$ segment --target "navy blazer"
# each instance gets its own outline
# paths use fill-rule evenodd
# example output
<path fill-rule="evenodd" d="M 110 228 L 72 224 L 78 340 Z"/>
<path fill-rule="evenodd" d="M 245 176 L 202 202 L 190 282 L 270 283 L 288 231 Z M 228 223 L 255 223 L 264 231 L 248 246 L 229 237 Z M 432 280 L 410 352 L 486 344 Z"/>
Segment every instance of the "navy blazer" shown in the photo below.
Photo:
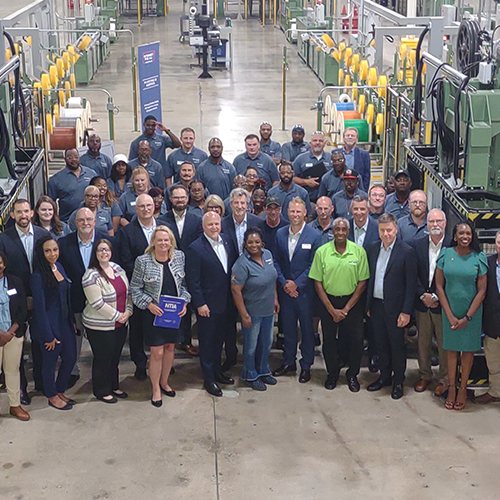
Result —
<path fill-rule="evenodd" d="M 123 227 L 118 231 L 117 238 L 116 252 L 117 256 L 115 262 L 119 263 L 126 272 L 127 276 L 130 282 L 132 276 L 136 258 L 141 255 L 143 255 L 148 245 L 148 243 L 143 231 L 138 220 L 134 219 L 127 225 Z"/>
<path fill-rule="evenodd" d="M 363 185 L 363 190 L 367 192 L 370 186 L 371 170 L 371 164 L 369 152 L 365 150 L 358 147 L 354 147 L 354 169 L 358 171 L 362 179 Z"/>
<path fill-rule="evenodd" d="M 176 239 L 177 247 L 185 253 L 190 245 L 203 234 L 202 223 L 202 219 L 197 215 L 187 210 L 186 212 L 182 236 L 180 238 L 174 214 L 172 209 L 164 215 L 159 217 L 157 221 L 158 225 L 164 224 L 171 229 Z"/>
<path fill-rule="evenodd" d="M 81 255 L 78 243 L 77 232 L 74 232 L 58 240 L 60 251 L 60 255 L 59 260 L 71 281 L 71 297 L 72 309 L 74 313 L 82 313 L 86 302 L 86 297 L 83 290 L 82 281 L 83 276 L 86 270 Z M 96 230 L 94 240 L 94 248 L 99 240 L 105 238 L 113 243 L 114 238 L 110 237 L 107 233 L 97 232 Z"/>
<path fill-rule="evenodd" d="M 206 304 L 212 313 L 223 314 L 232 306 L 231 281 L 231 270 L 234 263 L 238 257 L 238 253 L 234 251 L 233 245 L 229 242 L 226 235 L 221 235 L 225 247 L 228 255 L 228 269 L 226 273 L 218 257 L 212 247 L 206 236 L 203 234 L 189 246 L 186 255 L 186 274 L 188 289 L 191 295 L 191 302 L 196 309 Z"/>
<path fill-rule="evenodd" d="M 428 309 L 420 299 L 420 296 L 425 293 L 435 293 L 435 274 L 430 287 L 428 282 L 429 278 L 429 237 L 414 240 L 413 248 L 414 248 L 417 261 L 417 287 L 415 299 L 415 309 L 422 312 L 426 312 Z M 450 236 L 445 236 L 443 243 L 442 248 L 446 248 L 450 246 L 452 241 Z M 436 308 L 430 309 L 435 313 L 441 313 L 441 305 Z"/>
<path fill-rule="evenodd" d="M 380 239 L 378 228 L 378 223 L 372 219 L 368 215 L 368 225 L 364 241 L 362 246 L 366 251 L 372 244 L 376 243 L 380 244 L 381 240 Z M 354 233 L 354 220 L 351 218 L 349 222 L 350 224 L 349 232 L 348 237 L 349 240 L 355 242 Z"/>
<path fill-rule="evenodd" d="M 29 279 L 31 272 L 28 259 L 23 245 L 14 225 L 0 234 L 0 250 L 4 252 L 8 259 L 8 273 L 20 278 L 23 284 L 27 295 L 31 297 L 31 291 Z M 43 236 L 50 236 L 49 232 L 38 226 L 32 225 L 34 233 L 34 241 L 33 250 L 38 240 Z"/>
<path fill-rule="evenodd" d="M 231 244 L 232 244 L 237 255 L 239 255 L 235 226 L 233 216 L 229 215 L 222 220 L 221 227 L 221 233 L 227 235 Z M 264 227 L 265 221 L 253 214 L 248 213 L 246 214 L 247 220 L 247 229 L 254 227 L 257 227 L 263 231 Z"/>
<path fill-rule="evenodd" d="M 33 292 L 33 326 L 32 331 L 35 337 L 41 345 L 51 342 L 56 338 L 61 341 L 66 333 L 61 333 L 61 327 L 67 326 L 70 331 L 74 331 L 74 317 L 71 304 L 70 294 L 68 294 L 68 303 L 63 307 L 60 294 L 59 289 L 51 287 L 43 281 L 42 277 L 39 273 L 35 272 L 30 276 L 30 280 Z M 71 283 L 61 263 L 57 261 L 56 266 L 65 279 Z M 62 318 L 61 314 L 64 307 L 69 313 L 68 318 Z"/>
<path fill-rule="evenodd" d="M 499 327 L 500 323 L 500 295 L 497 282 L 496 273 L 498 257 L 496 253 L 488 257 L 487 286 L 486 295 L 483 304 L 483 330 L 486 335 L 492 338 L 498 338 L 500 335 Z"/>
<path fill-rule="evenodd" d="M 293 280 L 300 291 L 310 291 L 314 288 L 313 282 L 309 277 L 309 271 L 316 251 L 321 244 L 321 235 L 317 230 L 306 224 L 299 239 L 291 261 L 289 257 L 288 244 L 289 226 L 283 227 L 277 231 L 274 249 L 274 261 L 278 276 L 278 282 L 282 287 L 286 284 L 287 280 Z"/>
<path fill-rule="evenodd" d="M 417 268 L 415 252 L 411 246 L 396 238 L 386 270 L 383 289 L 384 295 L 384 306 L 386 314 L 391 317 L 398 317 L 400 313 L 412 314 L 414 309 L 414 302 L 417 284 Z M 370 277 L 367 290 L 367 310 L 370 309 L 373 298 L 374 284 L 377 260 L 380 252 L 381 244 L 374 244 L 368 249 L 367 253 L 370 270 Z"/>

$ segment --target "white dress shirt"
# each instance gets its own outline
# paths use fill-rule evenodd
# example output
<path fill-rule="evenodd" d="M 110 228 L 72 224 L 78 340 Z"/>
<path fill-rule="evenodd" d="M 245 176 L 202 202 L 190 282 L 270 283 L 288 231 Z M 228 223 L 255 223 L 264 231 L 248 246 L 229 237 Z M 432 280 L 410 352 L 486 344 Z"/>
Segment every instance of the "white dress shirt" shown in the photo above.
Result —
<path fill-rule="evenodd" d="M 220 234 L 217 241 L 215 241 L 211 238 L 205 234 L 205 236 L 215 252 L 224 269 L 227 274 L 228 270 L 228 257 L 227 252 Z"/>
<path fill-rule="evenodd" d="M 301 228 L 297 233 L 293 234 L 291 230 L 291 226 L 289 227 L 288 244 L 289 257 L 290 261 L 291 261 L 297 245 L 303 230 L 306 224 L 305 225 L 305 221 L 303 225 Z"/>
<path fill-rule="evenodd" d="M 374 286 L 373 295 L 374 298 L 384 300 L 384 279 L 387 268 L 388 263 L 391 256 L 392 252 L 395 242 L 395 240 L 386 250 L 381 242 L 381 247 L 376 266 Z"/>
<path fill-rule="evenodd" d="M 30 268 L 30 271 L 33 271 L 33 264 L 34 242 L 34 230 L 32 225 L 30 222 L 27 232 L 25 233 L 18 228 L 17 223 L 15 226 L 17 232 L 26 253 Z"/>
<path fill-rule="evenodd" d="M 156 227 L 156 221 L 153 217 L 153 222 L 152 227 L 148 228 L 141 223 L 139 219 L 138 220 L 139 224 L 141 227 L 148 244 L 149 245 L 151 241 L 152 234 L 154 230 Z"/>
<path fill-rule="evenodd" d="M 179 237 L 182 237 L 185 220 L 187 211 L 187 209 L 184 211 L 182 216 L 179 216 L 177 212 L 173 209 L 174 218 L 178 229 L 179 235 Z"/>
<path fill-rule="evenodd" d="M 239 254 L 241 254 L 243 250 L 244 235 L 247 229 L 247 216 L 246 213 L 243 220 L 240 225 L 233 216 L 233 220 L 235 227 L 235 231 L 237 240 L 238 250 Z"/>
<path fill-rule="evenodd" d="M 436 246 L 429 236 L 429 287 L 431 286 L 433 281 L 438 257 L 441 251 L 444 238 L 444 234 L 443 236 Z"/>
<path fill-rule="evenodd" d="M 359 245 L 359 246 L 363 246 L 364 241 L 366 236 L 368 225 L 368 217 L 364 225 L 360 227 L 359 228 L 354 220 L 353 226 L 354 224 L 354 235 L 355 243 Z"/>

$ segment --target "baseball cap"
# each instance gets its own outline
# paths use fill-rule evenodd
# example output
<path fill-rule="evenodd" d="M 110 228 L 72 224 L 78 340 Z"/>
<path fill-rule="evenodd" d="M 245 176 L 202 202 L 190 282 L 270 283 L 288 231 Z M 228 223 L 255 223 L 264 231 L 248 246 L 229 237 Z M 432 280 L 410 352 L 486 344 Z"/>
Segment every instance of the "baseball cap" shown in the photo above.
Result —
<path fill-rule="evenodd" d="M 303 126 L 299 124 L 297 124 L 293 127 L 292 132 L 298 132 L 305 133 L 305 130 Z"/>
<path fill-rule="evenodd" d="M 397 171 L 394 175 L 395 180 L 398 176 L 403 175 L 408 176 L 406 177 L 411 178 L 409 173 L 408 170 L 404 169 L 399 169 L 401 170 Z"/>
<path fill-rule="evenodd" d="M 266 201 L 265 208 L 268 208 L 269 206 L 274 204 L 281 207 L 281 204 L 278 198 L 274 196 L 269 196 Z"/>
<path fill-rule="evenodd" d="M 352 169 L 347 169 L 344 174 L 343 177 L 343 179 L 350 178 L 354 179 L 358 179 L 359 174 L 356 170 Z"/>
<path fill-rule="evenodd" d="M 128 159 L 126 155 L 122 154 L 116 154 L 113 159 L 113 164 L 115 164 L 120 161 L 127 163 L 128 163 Z"/>

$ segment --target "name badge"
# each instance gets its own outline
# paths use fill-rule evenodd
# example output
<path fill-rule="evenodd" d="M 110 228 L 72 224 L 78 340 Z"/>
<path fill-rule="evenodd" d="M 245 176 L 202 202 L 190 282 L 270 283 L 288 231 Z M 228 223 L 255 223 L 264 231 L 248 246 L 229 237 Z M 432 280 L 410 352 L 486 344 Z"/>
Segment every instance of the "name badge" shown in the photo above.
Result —
<path fill-rule="evenodd" d="M 222 169 L 223 173 L 228 175 L 230 173 L 229 169 L 224 169 L 224 168 Z"/>
<path fill-rule="evenodd" d="M 135 206 L 136 205 L 136 201 L 134 201 L 130 203 L 131 206 Z"/>
<path fill-rule="evenodd" d="M 312 245 L 308 243 L 303 243 L 302 245 L 302 249 L 308 250 L 312 248 Z"/>
<path fill-rule="evenodd" d="M 182 165 L 184 162 L 184 160 L 178 160 L 177 163 L 177 165 Z"/>
<path fill-rule="evenodd" d="M 163 144 L 160 142 L 156 141 L 154 142 L 155 146 L 159 147 Z"/>
<path fill-rule="evenodd" d="M 308 168 L 312 167 L 313 165 L 313 163 L 305 163 L 304 166 Z"/>
<path fill-rule="evenodd" d="M 266 264 L 271 265 L 273 265 L 273 263 L 272 259 L 268 259 L 264 262 L 266 262 Z"/>
<path fill-rule="evenodd" d="M 15 289 L 7 290 L 7 294 L 10 296 L 16 295 L 17 293 L 17 289 L 13 288 Z"/>

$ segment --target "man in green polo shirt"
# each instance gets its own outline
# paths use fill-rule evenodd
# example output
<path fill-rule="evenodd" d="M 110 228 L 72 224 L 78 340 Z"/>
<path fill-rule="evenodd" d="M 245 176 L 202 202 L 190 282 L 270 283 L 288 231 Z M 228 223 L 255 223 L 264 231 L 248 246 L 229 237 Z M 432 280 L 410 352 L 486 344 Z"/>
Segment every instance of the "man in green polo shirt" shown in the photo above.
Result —
<path fill-rule="evenodd" d="M 340 369 L 338 357 L 337 337 L 348 349 L 348 363 L 349 367 L 346 372 L 349 390 L 353 392 L 358 392 L 360 387 L 357 377 L 359 373 L 363 351 L 363 323 L 364 307 L 361 298 L 370 275 L 366 252 L 362 247 L 348 240 L 349 222 L 346 218 L 338 218 L 334 220 L 333 229 L 334 240 L 320 247 L 316 253 L 308 276 L 314 280 L 317 293 L 324 307 L 321 308 L 321 318 L 323 334 L 323 353 L 328 373 L 325 385 L 325 389 L 332 390 L 336 387 L 339 376 Z"/>

